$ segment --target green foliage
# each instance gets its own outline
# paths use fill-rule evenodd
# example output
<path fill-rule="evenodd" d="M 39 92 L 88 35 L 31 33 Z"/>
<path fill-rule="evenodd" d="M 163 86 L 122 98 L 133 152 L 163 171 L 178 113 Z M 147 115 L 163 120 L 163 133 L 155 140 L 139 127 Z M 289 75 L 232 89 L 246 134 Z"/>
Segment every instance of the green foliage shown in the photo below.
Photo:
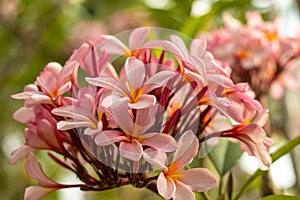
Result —
<path fill-rule="evenodd" d="M 269 195 L 271 196 L 267 196 L 263 198 L 260 199 L 263 200 L 300 200 L 300 197 L 298 196 L 299 197 L 295 196 L 279 195 Z"/>
<path fill-rule="evenodd" d="M 224 176 L 235 164 L 238 159 L 239 159 L 243 152 L 241 150 L 239 144 L 234 143 L 230 142 L 229 141 L 224 139 L 220 139 L 219 144 L 215 146 L 209 154 L 210 159 L 211 159 L 215 166 L 220 176 Z"/>

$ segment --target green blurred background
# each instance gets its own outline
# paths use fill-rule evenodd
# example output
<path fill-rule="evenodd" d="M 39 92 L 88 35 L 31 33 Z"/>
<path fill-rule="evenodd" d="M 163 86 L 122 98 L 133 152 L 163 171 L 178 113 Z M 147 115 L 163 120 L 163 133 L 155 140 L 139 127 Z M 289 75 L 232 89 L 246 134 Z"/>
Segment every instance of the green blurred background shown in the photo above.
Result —
<path fill-rule="evenodd" d="M 201 31 L 208 31 L 218 27 L 222 24 L 221 17 L 223 12 L 228 11 L 243 21 L 247 10 L 257 10 L 261 12 L 265 19 L 273 19 L 276 15 L 281 14 L 296 22 L 298 18 L 299 2 L 288 0 L 210 0 L 188 0 L 184 1 L 178 0 L 105 0 L 0 0 L 0 131 L 0 200 L 18 200 L 23 199 L 24 189 L 35 182 L 30 180 L 26 175 L 23 168 L 24 161 L 20 162 L 14 166 L 9 165 L 10 152 L 23 143 L 23 131 L 25 127 L 12 120 L 12 113 L 21 106 L 23 102 L 10 99 L 10 95 L 21 92 L 26 84 L 33 83 L 36 77 L 48 62 L 55 61 L 63 64 L 71 54 L 74 49 L 79 47 L 83 42 L 102 34 L 116 34 L 122 31 L 142 26 L 155 26 L 176 30 L 193 37 Z M 100 193 L 88 192 L 84 193 L 77 190 L 70 190 L 67 197 L 65 193 L 57 192 L 44 199 L 71 199 L 75 200 L 86 199 L 108 199 L 112 200 L 125 199 L 161 199 L 150 192 L 140 189 L 134 189 L 129 186 Z M 52 161 L 46 161 L 47 165 L 45 167 L 48 174 L 56 180 L 64 182 L 71 182 L 76 178 L 65 174 L 69 174 L 57 168 Z M 47 160 L 45 154 L 42 159 Z"/>

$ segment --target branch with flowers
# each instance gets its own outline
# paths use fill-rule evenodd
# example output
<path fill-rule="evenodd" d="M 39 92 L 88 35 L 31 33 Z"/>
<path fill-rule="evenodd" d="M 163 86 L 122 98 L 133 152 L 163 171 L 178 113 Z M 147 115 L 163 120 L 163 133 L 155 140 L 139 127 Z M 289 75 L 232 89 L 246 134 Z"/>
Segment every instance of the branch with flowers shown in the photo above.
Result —
<path fill-rule="evenodd" d="M 39 185 L 28 187 L 25 192 L 24 200 L 37 200 L 58 189 L 77 187 L 84 191 L 103 191 L 130 184 L 138 188 L 147 188 L 165 199 L 191 200 L 196 198 L 195 192 L 202 193 L 204 197 L 208 198 L 205 192 L 215 187 L 222 179 L 209 169 L 210 166 L 192 164 L 194 159 L 207 160 L 210 149 L 219 145 L 219 140 L 227 140 L 239 144 L 241 150 L 257 158 L 261 170 L 268 170 L 272 162 L 268 149 L 274 142 L 267 136 L 263 127 L 268 118 L 268 112 L 255 97 L 265 93 L 265 89 L 258 90 L 254 82 L 246 82 L 252 78 L 232 80 L 232 74 L 237 77 L 238 72 L 226 63 L 226 59 L 222 60 L 217 51 L 221 46 L 216 39 L 219 33 L 215 33 L 208 41 L 198 38 L 188 41 L 189 45 L 185 45 L 185 41 L 178 36 L 163 29 L 153 28 L 139 28 L 118 36 L 102 35 L 95 41 L 89 41 L 74 51 L 64 66 L 54 62 L 48 64 L 37 78 L 35 83 L 26 86 L 23 92 L 12 96 L 12 98 L 25 100 L 24 106 L 15 112 L 14 119 L 27 125 L 24 133 L 25 143 L 12 153 L 11 164 L 16 164 L 21 158 L 26 158 L 25 168 L 29 177 L 36 179 Z M 82 183 L 71 185 L 58 183 L 50 179 L 44 172 L 35 155 L 39 151 L 47 151 L 50 158 L 63 168 L 67 169 L 74 173 Z M 296 56 L 294 48 L 274 63 L 282 67 Z M 154 38 L 167 31 L 168 39 Z M 239 57 L 239 64 L 251 62 L 243 61 Z M 233 42 L 228 40 L 226 45 L 233 45 Z M 232 26 L 240 25 L 235 20 Z M 210 51 L 212 51 L 220 61 L 216 59 Z"/>

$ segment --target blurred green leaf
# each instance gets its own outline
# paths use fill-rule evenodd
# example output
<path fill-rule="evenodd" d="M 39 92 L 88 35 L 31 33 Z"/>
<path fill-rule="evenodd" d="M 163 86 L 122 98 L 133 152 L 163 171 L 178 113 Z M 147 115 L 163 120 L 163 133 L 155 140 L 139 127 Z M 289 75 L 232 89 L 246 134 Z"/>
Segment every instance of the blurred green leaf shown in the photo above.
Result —
<path fill-rule="evenodd" d="M 270 195 L 265 197 L 264 197 L 260 200 L 300 200 L 300 197 L 298 196 L 299 197 L 295 196 L 279 195 Z"/>
<path fill-rule="evenodd" d="M 238 159 L 239 159 L 243 152 L 240 148 L 239 144 L 234 143 L 230 142 L 229 141 L 224 139 L 220 139 L 219 144 L 215 146 L 212 150 L 209 155 L 210 158 L 214 164 L 220 176 L 224 176 L 235 164 Z"/>

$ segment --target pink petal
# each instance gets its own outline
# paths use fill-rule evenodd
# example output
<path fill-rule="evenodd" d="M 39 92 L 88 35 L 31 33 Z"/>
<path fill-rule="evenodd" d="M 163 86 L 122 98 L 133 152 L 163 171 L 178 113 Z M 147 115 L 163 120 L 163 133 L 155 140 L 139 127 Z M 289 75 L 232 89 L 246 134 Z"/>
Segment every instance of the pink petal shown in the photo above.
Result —
<path fill-rule="evenodd" d="M 13 115 L 13 118 L 17 121 L 21 122 L 22 123 L 27 123 L 33 120 L 35 116 L 35 112 L 34 114 L 33 109 L 32 107 L 26 108 L 28 107 L 22 107 L 16 111 Z"/>
<path fill-rule="evenodd" d="M 119 39 L 113 36 L 108 35 L 104 35 L 103 37 L 102 35 L 100 39 L 104 39 L 99 45 L 102 50 L 110 54 L 114 54 L 123 55 L 129 51 L 130 51 Z"/>
<path fill-rule="evenodd" d="M 176 188 L 174 181 L 170 178 L 165 176 L 163 172 L 161 172 L 157 180 L 157 188 L 159 193 L 162 197 L 166 199 L 170 199 L 174 196 Z"/>
<path fill-rule="evenodd" d="M 141 87 L 144 81 L 145 77 L 145 70 L 144 63 L 140 60 L 139 60 L 134 57 L 128 57 L 125 64 L 126 76 L 127 80 L 126 80 L 129 86 L 131 92 L 132 92 Z"/>
<path fill-rule="evenodd" d="M 141 144 L 144 146 L 144 145 L 149 146 L 164 152 L 172 152 L 176 150 L 177 148 L 177 144 L 173 137 L 167 134 L 159 133 L 148 133 L 141 136 L 142 140 Z"/>
<path fill-rule="evenodd" d="M 96 135 L 95 139 L 95 143 L 99 146 L 105 146 L 124 140 L 128 139 L 127 138 L 124 133 L 120 132 L 121 131 L 109 130 L 105 130 L 107 131 L 103 131 Z"/>
<path fill-rule="evenodd" d="M 207 45 L 206 41 L 202 39 L 198 38 L 193 40 L 190 46 L 190 53 L 192 56 L 199 57 L 199 58 L 202 57 L 205 52 Z"/>
<path fill-rule="evenodd" d="M 129 107 L 132 109 L 143 109 L 155 104 L 156 102 L 156 97 L 153 95 L 144 94 L 140 96 L 137 102 L 133 103 L 128 103 Z"/>
<path fill-rule="evenodd" d="M 143 151 L 143 156 L 146 161 L 153 165 L 163 169 L 167 169 L 167 162 L 168 162 L 166 153 L 162 152 L 152 148 L 147 148 L 147 149 Z"/>
<path fill-rule="evenodd" d="M 86 81 L 90 84 L 96 86 L 102 87 L 113 91 L 118 93 L 123 96 L 129 95 L 130 93 L 128 90 L 122 83 L 115 79 L 111 77 L 100 77 L 92 78 L 86 77 Z"/>
<path fill-rule="evenodd" d="M 30 177 L 37 180 L 41 186 L 50 187 L 57 187 L 59 184 L 53 181 L 47 177 L 43 171 L 41 166 L 39 162 L 36 159 L 33 153 L 31 151 L 28 156 L 25 164 L 25 168 L 28 175 Z"/>
<path fill-rule="evenodd" d="M 152 76 L 144 83 L 143 87 L 145 91 L 145 93 L 147 93 L 151 91 L 156 88 L 162 87 L 168 80 L 172 78 L 178 73 L 171 71 L 167 70 L 169 71 L 163 71 L 156 74 Z"/>
<path fill-rule="evenodd" d="M 134 123 L 128 111 L 129 110 L 128 105 L 128 104 L 126 101 L 126 99 L 122 99 L 118 102 L 116 102 L 113 106 L 112 111 L 112 115 L 116 123 L 126 134 L 131 135 L 133 134 L 134 128 Z"/>
<path fill-rule="evenodd" d="M 193 192 L 190 187 L 186 185 L 181 182 L 176 180 L 175 182 L 176 188 L 175 195 L 174 193 L 173 200 L 195 200 L 195 196 Z"/>
<path fill-rule="evenodd" d="M 65 117 L 68 117 L 73 119 L 77 121 L 94 122 L 96 122 L 95 116 L 94 118 L 92 114 L 89 110 L 75 106 L 64 106 L 62 107 L 56 108 L 51 111 L 53 114 Z"/>
<path fill-rule="evenodd" d="M 173 158 L 172 164 L 173 163 L 175 163 L 176 167 L 175 166 L 174 171 L 177 171 L 183 168 L 192 162 L 193 158 L 197 155 L 199 146 L 198 140 L 194 133 L 191 131 L 186 131 L 180 138 L 178 143 L 178 147 Z"/>
<path fill-rule="evenodd" d="M 10 162 L 10 164 L 14 165 L 15 164 L 21 159 L 25 157 L 31 152 L 34 150 L 32 147 L 25 145 L 23 145 L 18 148 L 12 151 L 11 156 L 12 156 Z"/>
<path fill-rule="evenodd" d="M 170 37 L 172 42 L 176 45 L 183 55 L 185 59 L 186 58 L 188 57 L 188 51 L 185 44 L 184 43 L 181 38 L 176 35 L 171 35 Z"/>
<path fill-rule="evenodd" d="M 60 96 L 69 91 L 70 91 L 70 90 L 72 87 L 72 83 L 71 82 L 67 82 L 61 86 L 58 90 L 57 96 Z"/>
<path fill-rule="evenodd" d="M 201 168 L 193 168 L 195 169 L 190 169 L 185 171 L 181 173 L 181 177 L 179 180 L 186 185 L 187 185 L 193 190 L 191 191 L 199 192 L 203 192 L 212 188 L 217 184 L 217 180 L 213 173 L 208 170 L 209 169 Z"/>
<path fill-rule="evenodd" d="M 92 125 L 88 122 L 82 121 L 84 122 L 77 122 L 73 120 L 69 120 L 67 121 L 61 121 L 57 123 L 57 129 L 60 130 L 67 130 L 74 129 L 82 127 L 82 128 L 89 127 Z"/>
<path fill-rule="evenodd" d="M 129 38 L 129 47 L 131 51 L 134 50 L 139 50 L 144 42 L 148 34 L 149 30 L 149 28 L 145 27 L 141 27 L 143 28 L 138 28 L 133 30 L 130 35 Z"/>
<path fill-rule="evenodd" d="M 50 193 L 55 191 L 59 189 L 60 188 L 49 188 L 38 186 L 29 186 L 31 187 L 27 187 L 25 191 L 24 200 L 40 200 L 45 196 Z"/>
<path fill-rule="evenodd" d="M 170 53 L 174 54 L 175 56 L 183 59 L 184 57 L 184 56 L 178 47 L 173 43 L 169 41 L 161 40 L 157 40 L 148 42 L 144 45 L 143 46 L 144 48 L 159 49 L 165 50 Z"/>
<path fill-rule="evenodd" d="M 121 157 L 122 156 L 130 160 L 135 161 L 139 161 L 142 156 L 143 150 L 142 145 L 136 140 L 134 139 L 130 142 L 121 141 L 119 147 Z"/>

